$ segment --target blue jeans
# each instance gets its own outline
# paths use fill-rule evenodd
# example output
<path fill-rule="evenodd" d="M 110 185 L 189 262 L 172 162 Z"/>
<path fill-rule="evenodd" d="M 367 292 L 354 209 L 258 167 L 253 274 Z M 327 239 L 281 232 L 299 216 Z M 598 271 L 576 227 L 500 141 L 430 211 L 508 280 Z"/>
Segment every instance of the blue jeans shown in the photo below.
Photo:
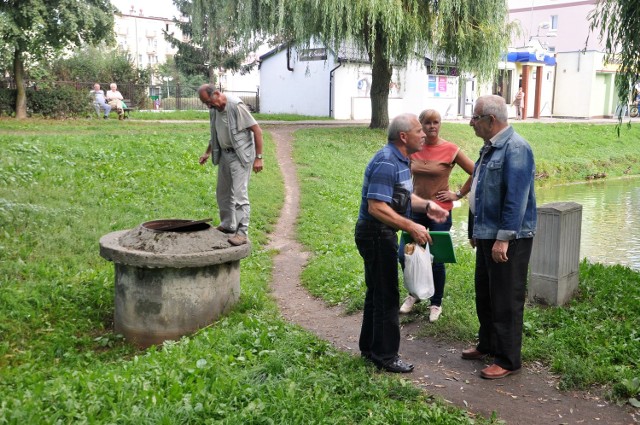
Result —
<path fill-rule="evenodd" d="M 432 265 L 432 270 L 434 282 L 434 294 L 430 299 L 430 305 L 441 306 L 443 297 L 446 278 L 446 274 L 445 263 L 438 263 L 434 262 Z M 452 224 L 452 216 L 451 211 L 445 222 L 441 223 L 437 223 L 429 218 L 424 214 L 412 216 L 412 220 L 417 223 L 421 224 L 431 231 L 450 231 Z M 404 271 L 404 251 L 405 241 L 401 240 L 399 248 L 398 257 L 402 268 Z"/>
<path fill-rule="evenodd" d="M 355 229 L 355 241 L 359 252 L 364 261 L 364 267 L 366 291 L 362 324 L 359 341 L 359 347 L 362 355 L 370 355 L 374 362 L 383 364 L 397 357 L 400 343 L 399 309 L 398 250 L 398 240 L 396 230 L 377 221 L 358 220 Z"/>

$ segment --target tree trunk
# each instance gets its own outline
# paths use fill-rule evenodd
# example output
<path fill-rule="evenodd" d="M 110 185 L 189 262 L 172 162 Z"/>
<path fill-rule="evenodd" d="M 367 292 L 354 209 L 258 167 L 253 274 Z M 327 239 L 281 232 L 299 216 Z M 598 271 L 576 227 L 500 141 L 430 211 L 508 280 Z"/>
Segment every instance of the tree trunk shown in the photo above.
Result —
<path fill-rule="evenodd" d="M 388 58 L 384 57 L 384 43 L 382 39 L 382 33 L 378 31 L 376 37 L 372 71 L 372 83 L 370 92 L 371 104 L 371 120 L 369 128 L 373 129 L 377 128 L 384 129 L 388 127 L 389 123 L 388 104 L 389 90 L 392 74 L 392 69 Z"/>
<path fill-rule="evenodd" d="M 16 113 L 16 119 L 23 119 L 27 118 L 26 97 L 24 78 L 24 65 L 22 59 L 22 51 L 18 48 L 15 49 L 14 56 L 13 71 L 17 92 L 15 109 Z"/>

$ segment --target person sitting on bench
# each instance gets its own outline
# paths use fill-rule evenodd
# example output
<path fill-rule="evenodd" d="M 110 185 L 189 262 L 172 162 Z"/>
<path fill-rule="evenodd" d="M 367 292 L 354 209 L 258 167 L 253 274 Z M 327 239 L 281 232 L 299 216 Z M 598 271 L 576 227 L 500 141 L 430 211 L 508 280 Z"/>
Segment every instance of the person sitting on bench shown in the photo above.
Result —
<path fill-rule="evenodd" d="M 124 112 L 123 97 L 121 93 L 117 89 L 117 83 L 110 83 L 110 90 L 106 94 L 106 98 L 110 106 L 115 109 L 117 113 L 120 121 L 124 118 Z"/>
<path fill-rule="evenodd" d="M 106 102 L 104 91 L 100 89 L 100 84 L 96 83 L 90 93 L 93 97 L 93 104 L 97 115 L 99 116 L 101 110 L 104 110 L 104 119 L 108 119 L 108 116 L 111 110 L 111 106 Z"/>

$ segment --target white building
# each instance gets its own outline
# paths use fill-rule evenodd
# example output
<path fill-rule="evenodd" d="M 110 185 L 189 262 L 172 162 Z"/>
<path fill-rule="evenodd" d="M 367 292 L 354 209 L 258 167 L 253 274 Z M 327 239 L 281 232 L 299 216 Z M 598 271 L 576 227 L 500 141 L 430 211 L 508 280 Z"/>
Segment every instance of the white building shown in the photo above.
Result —
<path fill-rule="evenodd" d="M 118 47 L 130 53 L 133 61 L 138 68 L 143 68 L 165 63 L 169 57 L 173 56 L 178 52 L 164 37 L 163 30 L 169 33 L 174 33 L 176 38 L 185 42 L 189 39 L 182 35 L 182 31 L 172 20 L 180 14 L 170 0 L 127 0 L 112 0 L 112 4 L 120 11 L 114 17 L 115 24 L 114 31 Z M 220 69 L 217 73 L 218 83 L 225 91 L 239 91 L 256 92 L 260 83 L 257 67 L 251 72 L 244 75 Z M 155 84 L 166 84 L 166 81 L 154 81 Z M 249 57 L 246 62 L 251 62 L 256 57 Z"/>
<path fill-rule="evenodd" d="M 174 34 L 179 38 L 183 37 L 181 31 L 173 21 L 173 18 L 165 17 L 147 16 L 142 8 L 136 9 L 132 5 L 130 9 L 114 16 L 115 26 L 114 31 L 118 47 L 129 52 L 133 61 L 138 68 L 144 68 L 167 62 L 168 57 L 175 55 L 177 51 L 164 37 L 163 30 Z"/>
<path fill-rule="evenodd" d="M 615 113 L 617 102 L 615 90 L 615 77 L 616 67 L 605 63 L 604 47 L 598 39 L 597 34 L 590 33 L 589 13 L 595 9 L 597 1 L 545 0 L 510 0 L 509 18 L 511 22 L 517 22 L 522 30 L 522 34 L 512 40 L 512 46 L 525 46 L 536 45 L 538 52 L 550 57 L 554 55 L 556 63 L 554 70 L 550 65 L 542 68 L 544 82 L 540 96 L 530 88 L 537 87 L 536 73 L 524 64 L 517 66 L 515 70 L 518 79 L 524 78 L 525 71 L 530 71 L 527 80 L 529 87 L 525 97 L 528 116 L 535 116 L 536 108 L 535 102 L 538 98 L 539 117 L 547 115 L 588 118 L 611 116 Z"/>
<path fill-rule="evenodd" d="M 348 119 L 365 120 L 371 118 L 371 105 L 370 92 L 372 71 L 371 65 L 354 52 L 345 51 L 334 54 L 331 50 L 321 46 L 301 50 L 283 45 L 268 52 L 260 57 L 260 111 L 264 113 L 285 113 L 315 116 L 328 116 L 337 119 Z M 444 118 L 457 116 L 459 112 L 459 80 L 455 68 L 445 67 L 439 68 L 449 74 L 428 74 L 437 68 L 414 59 L 405 67 L 393 67 L 388 104 L 390 117 L 409 111 L 417 112 L 428 107 L 438 110 Z"/>

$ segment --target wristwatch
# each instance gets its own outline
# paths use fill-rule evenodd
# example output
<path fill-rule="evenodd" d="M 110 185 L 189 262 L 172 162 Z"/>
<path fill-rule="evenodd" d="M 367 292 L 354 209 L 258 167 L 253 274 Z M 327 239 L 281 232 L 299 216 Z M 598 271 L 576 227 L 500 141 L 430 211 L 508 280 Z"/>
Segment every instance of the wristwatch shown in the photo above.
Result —
<path fill-rule="evenodd" d="M 261 154 L 257 154 L 256 157 L 256 159 L 262 159 L 263 157 L 263 155 Z"/>
<path fill-rule="evenodd" d="M 455 194 L 459 200 L 460 199 L 464 197 L 463 196 L 460 190 L 459 190 L 455 192 Z"/>

